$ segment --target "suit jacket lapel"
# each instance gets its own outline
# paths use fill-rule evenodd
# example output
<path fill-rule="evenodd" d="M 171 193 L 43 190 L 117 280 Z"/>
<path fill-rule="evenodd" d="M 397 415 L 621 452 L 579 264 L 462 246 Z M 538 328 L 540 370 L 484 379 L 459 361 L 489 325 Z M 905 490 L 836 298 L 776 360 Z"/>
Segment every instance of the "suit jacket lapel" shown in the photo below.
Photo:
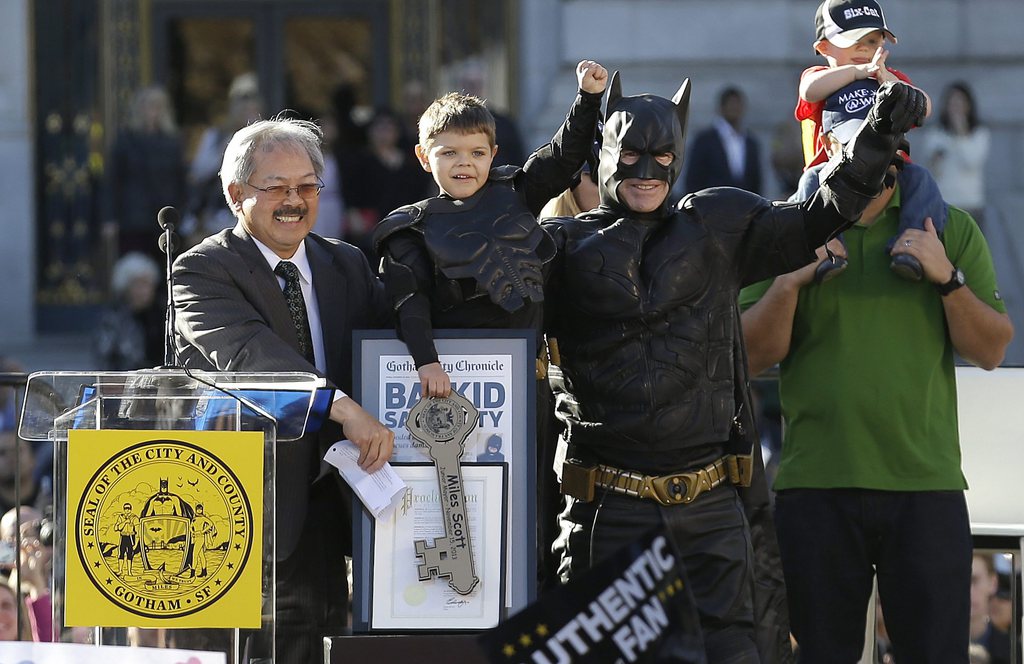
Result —
<path fill-rule="evenodd" d="M 298 338 L 280 284 L 263 255 L 240 223 L 237 223 L 228 237 L 230 247 L 240 258 L 249 272 L 251 289 L 251 297 L 254 305 L 264 314 L 270 327 L 276 334 L 298 350 Z"/>
<path fill-rule="evenodd" d="M 351 352 L 350 344 L 345 343 L 346 331 L 342 322 L 346 319 L 348 285 L 344 277 L 344 271 L 334 264 L 334 257 L 316 241 L 307 237 L 306 242 L 306 249 L 312 272 L 327 363 L 327 375 L 336 381 L 343 377 L 333 375 L 338 368 L 349 366 L 343 354 Z"/>

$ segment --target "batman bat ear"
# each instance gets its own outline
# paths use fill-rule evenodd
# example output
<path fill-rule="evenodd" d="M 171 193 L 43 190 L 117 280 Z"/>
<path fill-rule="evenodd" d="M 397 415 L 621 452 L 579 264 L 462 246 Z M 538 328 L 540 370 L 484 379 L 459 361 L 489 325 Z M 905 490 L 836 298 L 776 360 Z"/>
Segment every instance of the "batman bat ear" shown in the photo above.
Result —
<path fill-rule="evenodd" d="M 672 98 L 672 100 L 676 107 L 676 111 L 680 126 L 682 130 L 683 136 L 685 138 L 688 116 L 691 89 L 690 85 L 690 81 L 687 77 Z"/>
<path fill-rule="evenodd" d="M 617 69 L 611 76 L 607 89 L 605 100 L 604 116 L 607 120 L 608 110 L 616 105 L 622 96 L 621 89 L 621 79 Z"/>

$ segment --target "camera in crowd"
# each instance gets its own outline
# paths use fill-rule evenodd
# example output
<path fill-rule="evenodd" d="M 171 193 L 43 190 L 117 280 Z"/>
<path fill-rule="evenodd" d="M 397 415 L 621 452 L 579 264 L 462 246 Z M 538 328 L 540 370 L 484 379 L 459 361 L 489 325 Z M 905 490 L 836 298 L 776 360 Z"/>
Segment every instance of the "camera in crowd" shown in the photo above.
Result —
<path fill-rule="evenodd" d="M 48 514 L 40 520 L 39 529 L 39 540 L 41 545 L 46 546 L 53 546 L 54 534 L 54 524 L 52 519 Z M 49 508 L 46 512 L 50 512 Z"/>

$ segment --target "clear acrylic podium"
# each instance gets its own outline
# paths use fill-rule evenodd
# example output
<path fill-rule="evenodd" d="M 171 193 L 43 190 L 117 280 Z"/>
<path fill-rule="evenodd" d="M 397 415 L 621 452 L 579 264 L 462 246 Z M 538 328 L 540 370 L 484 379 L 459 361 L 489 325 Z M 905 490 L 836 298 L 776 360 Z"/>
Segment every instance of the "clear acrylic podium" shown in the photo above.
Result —
<path fill-rule="evenodd" d="M 53 640 L 108 645 L 140 645 L 226 652 L 229 663 L 271 663 L 275 649 L 274 596 L 275 556 L 275 461 L 277 444 L 285 445 L 318 426 L 330 405 L 330 391 L 324 388 L 324 379 L 309 373 L 220 373 L 163 369 L 129 372 L 42 372 L 29 375 L 19 435 L 27 441 L 53 442 L 54 452 Z M 68 435 L 71 430 L 144 431 L 244 431 L 263 433 L 262 533 L 252 533 L 262 541 L 262 560 L 249 560 L 246 565 L 261 564 L 260 584 L 262 609 L 260 629 L 216 628 L 168 629 L 127 625 L 120 627 L 65 628 L 67 553 L 69 513 L 78 497 L 68 495 Z"/>

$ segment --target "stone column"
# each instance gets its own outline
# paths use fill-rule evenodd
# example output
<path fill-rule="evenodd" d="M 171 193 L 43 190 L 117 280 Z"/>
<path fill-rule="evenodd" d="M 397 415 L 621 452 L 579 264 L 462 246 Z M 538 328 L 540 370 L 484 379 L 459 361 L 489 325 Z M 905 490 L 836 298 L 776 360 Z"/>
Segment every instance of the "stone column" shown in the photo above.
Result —
<path fill-rule="evenodd" d="M 4 3 L 4 20 L 0 22 L 0 60 L 5 63 L 0 72 L 0 164 L 4 164 L 3 174 L 0 178 L 0 198 L 4 203 L 0 228 L 2 232 L 0 246 L 0 354 L 9 346 L 23 344 L 34 336 L 35 246 L 35 185 L 30 112 L 30 42 L 29 0 L 10 0 Z"/>

